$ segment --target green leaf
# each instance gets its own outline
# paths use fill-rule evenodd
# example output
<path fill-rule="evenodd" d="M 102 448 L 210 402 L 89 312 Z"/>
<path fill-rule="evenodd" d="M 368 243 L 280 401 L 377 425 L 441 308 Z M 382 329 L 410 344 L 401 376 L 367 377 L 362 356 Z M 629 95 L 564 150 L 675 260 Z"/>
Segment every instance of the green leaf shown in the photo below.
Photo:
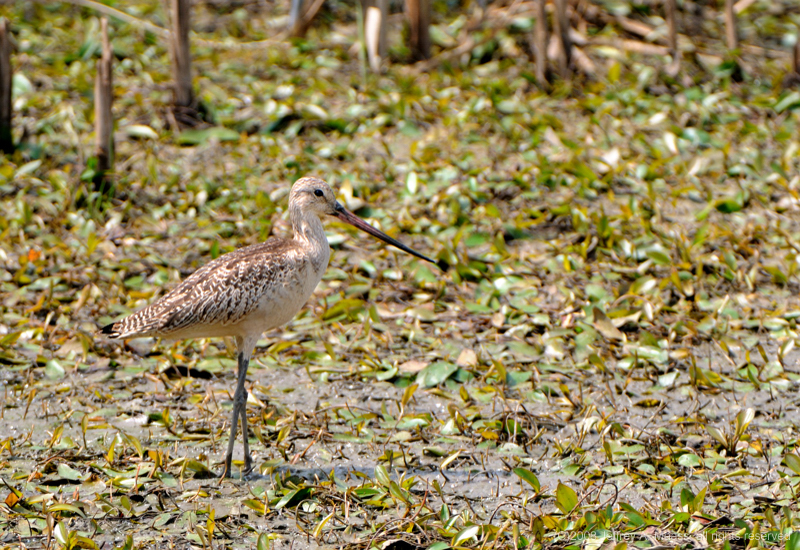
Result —
<path fill-rule="evenodd" d="M 774 106 L 774 110 L 779 114 L 788 109 L 794 109 L 800 107 L 800 92 L 792 91 L 781 98 Z"/>
<path fill-rule="evenodd" d="M 646 253 L 647 257 L 651 259 L 658 265 L 667 266 L 671 265 L 671 260 L 670 256 L 666 253 L 660 250 L 648 250 Z"/>
<path fill-rule="evenodd" d="M 195 472 L 195 477 L 200 478 L 206 478 L 215 477 L 214 473 L 210 470 L 206 464 L 197 460 L 193 459 L 186 460 L 186 469 Z"/>
<path fill-rule="evenodd" d="M 513 472 L 523 480 L 525 481 L 538 493 L 541 489 L 540 483 L 537 476 L 531 471 L 527 469 L 521 467 L 513 468 Z"/>
<path fill-rule="evenodd" d="M 507 344 L 509 349 L 514 355 L 517 360 L 524 362 L 535 360 L 539 358 L 541 354 L 536 348 L 522 341 L 513 340 Z M 546 326 L 550 326 L 548 318 Z"/>
<path fill-rule="evenodd" d="M 312 491 L 310 487 L 305 487 L 291 491 L 285 495 L 276 503 L 274 507 L 276 510 L 298 504 L 309 497 Z"/>
<path fill-rule="evenodd" d="M 454 536 L 451 543 L 451 546 L 455 547 L 459 546 L 462 542 L 465 542 L 473 538 L 477 537 L 480 531 L 480 525 L 472 525 L 467 527 Z"/>
<path fill-rule="evenodd" d="M 708 486 L 704 486 L 698 493 L 694 499 L 693 506 L 695 510 L 701 510 L 708 490 Z"/>
<path fill-rule="evenodd" d="M 45 370 L 45 375 L 50 379 L 55 380 L 63 378 L 65 375 L 65 370 L 56 359 L 52 359 L 46 363 Z"/>
<path fill-rule="evenodd" d="M 559 482 L 556 492 L 556 505 L 564 514 L 568 514 L 574 510 L 578 503 L 577 493 L 571 488 L 563 483 Z"/>
<path fill-rule="evenodd" d="M 712 426 L 705 426 L 706 430 L 709 434 L 714 439 L 721 445 L 726 448 L 730 445 L 727 437 L 723 432 L 716 428 Z"/>
<path fill-rule="evenodd" d="M 455 373 L 458 369 L 457 365 L 449 362 L 439 361 L 430 364 L 419 372 L 415 382 L 424 388 L 428 388 L 439 385 Z"/>
<path fill-rule="evenodd" d="M 18 169 L 14 175 L 14 179 L 19 178 L 26 176 L 35 172 L 42 164 L 42 160 L 34 160 L 23 165 Z"/>
<path fill-rule="evenodd" d="M 773 281 L 777 284 L 783 285 L 787 284 L 789 279 L 787 275 L 779 268 L 775 266 L 763 266 L 765 271 L 767 271 L 772 277 Z"/>
<path fill-rule="evenodd" d="M 83 478 L 82 474 L 65 463 L 60 463 L 58 466 L 58 473 L 59 477 L 73 481 L 75 481 Z"/>
<path fill-rule="evenodd" d="M 690 453 L 685 453 L 678 458 L 678 464 L 684 467 L 689 467 L 694 468 L 701 467 L 702 463 L 700 459 L 696 454 Z"/>
<path fill-rule="evenodd" d="M 48 512 L 68 512 L 86 518 L 85 513 L 78 507 L 70 504 L 64 503 L 57 503 L 47 508 Z"/>
<path fill-rule="evenodd" d="M 364 306 L 364 301 L 359 299 L 348 298 L 340 300 L 323 313 L 323 317 L 322 315 L 323 320 L 328 320 L 333 319 L 342 315 L 346 315 L 351 316 L 357 312 L 363 310 Z"/>
<path fill-rule="evenodd" d="M 401 401 L 402 408 L 406 407 L 410 401 L 413 395 L 418 388 L 418 384 L 411 384 L 405 388 Z"/>
<path fill-rule="evenodd" d="M 98 548 L 95 542 L 89 538 L 81 535 L 75 534 L 73 541 L 73 548 L 80 549 L 96 550 Z"/>
<path fill-rule="evenodd" d="M 199 145 L 204 143 L 210 139 L 215 138 L 222 142 L 227 141 L 239 141 L 241 135 L 234 130 L 222 127 L 215 127 L 199 130 L 185 130 L 178 136 L 177 141 L 179 145 Z"/>
<path fill-rule="evenodd" d="M 800 456 L 794 453 L 790 453 L 784 456 L 783 463 L 792 470 L 795 474 L 800 475 Z"/>
<path fill-rule="evenodd" d="M 265 515 L 266 509 L 264 502 L 262 500 L 250 499 L 245 499 L 242 504 L 262 515 Z"/>
<path fill-rule="evenodd" d="M 376 478 L 378 482 L 385 487 L 390 487 L 391 483 L 390 477 L 386 469 L 383 465 L 379 464 L 375 467 L 375 472 Z"/>
<path fill-rule="evenodd" d="M 69 538 L 70 533 L 64 521 L 60 521 L 57 525 L 54 531 L 54 535 L 57 541 L 63 546 L 67 547 L 69 542 Z"/>
<path fill-rule="evenodd" d="M 732 213 L 741 211 L 746 205 L 748 201 L 748 194 L 740 191 L 733 196 L 717 200 L 714 204 L 715 208 L 720 212 L 725 213 Z"/>
<path fill-rule="evenodd" d="M 688 487 L 683 487 L 680 494 L 680 498 L 681 506 L 688 506 L 693 505 L 695 500 L 696 496 L 692 490 Z"/>
<path fill-rule="evenodd" d="M 736 418 L 736 426 L 735 437 L 737 441 L 742 437 L 752 421 L 755 416 L 755 412 L 753 408 L 748 408 L 744 410 L 739 412 Z"/>

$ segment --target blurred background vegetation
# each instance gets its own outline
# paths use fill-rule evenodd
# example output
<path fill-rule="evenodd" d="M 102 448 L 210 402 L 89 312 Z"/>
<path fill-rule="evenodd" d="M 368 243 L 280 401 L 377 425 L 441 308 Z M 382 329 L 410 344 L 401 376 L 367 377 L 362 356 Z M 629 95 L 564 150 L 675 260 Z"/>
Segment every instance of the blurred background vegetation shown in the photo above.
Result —
<path fill-rule="evenodd" d="M 800 98 L 797 47 L 800 5 L 791 0 L 687 1 L 650 1 L 370 2 L 279 3 L 263 0 L 68 2 L 18 0 L 4 3 L 0 63 L 0 168 L 0 478 L 0 545 L 5 548 L 254 547 L 339 545 L 353 548 L 634 546 L 798 547 L 798 332 Z M 249 375 L 251 440 L 264 483 L 246 484 L 209 479 L 221 458 L 235 362 L 221 341 L 165 343 L 139 339 L 117 347 L 94 337 L 97 327 L 145 305 L 212 257 L 291 230 L 285 206 L 290 183 L 308 173 L 330 181 L 347 207 L 416 249 L 451 266 L 445 274 L 327 222 L 332 264 L 307 308 L 289 325 L 264 336 Z M 188 47 L 191 63 L 176 70 L 172 52 Z M 189 15 L 178 37 L 178 3 Z M 107 109 L 98 107 L 101 87 L 108 90 Z"/>

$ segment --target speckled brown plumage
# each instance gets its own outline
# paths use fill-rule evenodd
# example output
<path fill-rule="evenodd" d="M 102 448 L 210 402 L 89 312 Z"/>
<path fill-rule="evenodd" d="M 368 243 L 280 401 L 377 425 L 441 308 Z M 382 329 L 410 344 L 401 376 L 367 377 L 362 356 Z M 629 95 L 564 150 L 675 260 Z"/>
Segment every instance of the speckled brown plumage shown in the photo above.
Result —
<path fill-rule="evenodd" d="M 152 336 L 169 337 L 188 327 L 203 325 L 220 329 L 234 325 L 254 311 L 263 295 L 276 285 L 282 285 L 300 271 L 304 262 L 309 261 L 297 249 L 296 243 L 290 240 L 274 238 L 265 242 L 249 246 L 226 254 L 201 267 L 170 292 L 154 303 L 121 320 L 103 327 L 102 332 L 113 338 L 127 338 Z"/>

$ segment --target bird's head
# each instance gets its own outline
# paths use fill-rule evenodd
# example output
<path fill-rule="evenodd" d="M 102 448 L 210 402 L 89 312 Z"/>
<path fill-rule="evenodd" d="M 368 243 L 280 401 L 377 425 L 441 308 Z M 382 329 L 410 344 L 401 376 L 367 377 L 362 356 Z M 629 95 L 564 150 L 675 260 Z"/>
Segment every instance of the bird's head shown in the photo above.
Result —
<path fill-rule="evenodd" d="M 334 193 L 326 182 L 314 177 L 304 177 L 297 180 L 292 187 L 289 199 L 289 208 L 293 221 L 303 219 L 305 215 L 311 213 L 315 214 L 321 218 L 325 215 L 331 215 L 397 248 L 424 260 L 439 265 L 437 262 L 417 252 L 400 242 L 368 224 L 360 218 L 349 211 L 336 199 Z"/>
<path fill-rule="evenodd" d="M 304 177 L 297 180 L 292 187 L 289 200 L 290 209 L 296 209 L 305 213 L 313 213 L 320 217 L 327 215 L 336 215 L 337 209 L 342 209 L 341 204 L 337 200 L 330 186 L 324 181 L 318 178 L 312 177 Z"/>

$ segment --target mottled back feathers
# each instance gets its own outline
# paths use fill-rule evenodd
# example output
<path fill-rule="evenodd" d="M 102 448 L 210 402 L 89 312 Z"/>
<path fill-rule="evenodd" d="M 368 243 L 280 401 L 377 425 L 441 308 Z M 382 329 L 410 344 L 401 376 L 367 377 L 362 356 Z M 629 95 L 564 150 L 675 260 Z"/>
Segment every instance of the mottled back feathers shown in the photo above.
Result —
<path fill-rule="evenodd" d="M 224 327 L 234 325 L 247 317 L 257 307 L 265 292 L 283 284 L 292 284 L 286 280 L 292 274 L 303 270 L 301 264 L 306 261 L 297 241 L 276 238 L 272 238 L 265 242 L 249 246 L 226 254 L 210 262 L 196 271 L 159 300 L 121 320 L 103 327 L 102 332 L 113 338 L 126 338 L 148 336 L 169 336 L 189 327 Z"/>

